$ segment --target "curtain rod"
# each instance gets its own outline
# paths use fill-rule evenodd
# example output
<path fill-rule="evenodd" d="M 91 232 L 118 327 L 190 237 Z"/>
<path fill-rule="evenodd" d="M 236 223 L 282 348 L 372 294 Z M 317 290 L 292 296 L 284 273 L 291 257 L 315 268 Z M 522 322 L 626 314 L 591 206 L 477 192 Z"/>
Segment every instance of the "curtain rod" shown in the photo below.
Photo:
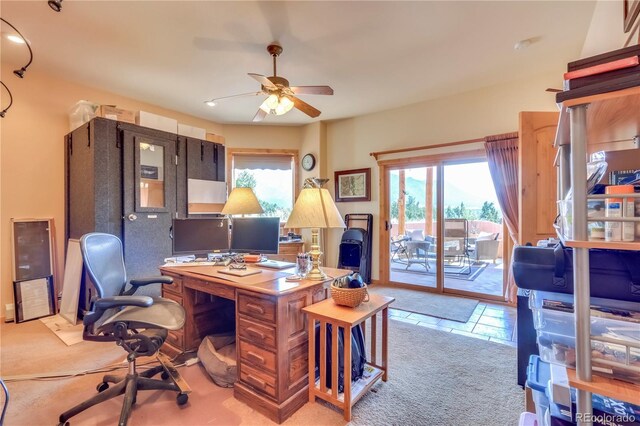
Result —
<path fill-rule="evenodd" d="M 406 148 L 402 148 L 390 150 L 375 152 L 371 152 L 369 155 L 374 157 L 377 161 L 379 155 L 384 155 L 388 154 L 406 152 L 438 148 L 459 145 L 469 144 L 473 143 L 484 142 L 486 138 L 478 138 L 474 139 L 446 143 L 440 144 L 423 146 Z"/>
<path fill-rule="evenodd" d="M 487 136 L 482 138 L 478 138 L 460 141 L 433 145 L 405 148 L 394 149 L 385 151 L 371 152 L 369 155 L 374 157 L 377 161 L 379 156 L 389 154 L 422 150 L 469 144 L 496 140 L 516 138 L 518 137 L 518 132 L 511 132 L 502 134 Z"/>

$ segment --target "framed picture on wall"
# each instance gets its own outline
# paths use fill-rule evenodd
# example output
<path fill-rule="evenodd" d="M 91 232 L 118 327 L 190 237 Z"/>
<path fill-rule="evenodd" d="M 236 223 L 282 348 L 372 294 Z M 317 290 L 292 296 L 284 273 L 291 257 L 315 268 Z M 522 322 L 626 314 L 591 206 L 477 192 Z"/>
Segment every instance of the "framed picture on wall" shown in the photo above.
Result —
<path fill-rule="evenodd" d="M 623 13 L 624 31 L 625 33 L 629 32 L 637 21 L 640 14 L 640 0 L 623 0 Z"/>
<path fill-rule="evenodd" d="M 335 202 L 358 201 L 370 201 L 371 197 L 371 190 L 370 186 L 371 176 L 371 170 L 370 168 L 360 169 L 338 171 L 335 172 Z"/>

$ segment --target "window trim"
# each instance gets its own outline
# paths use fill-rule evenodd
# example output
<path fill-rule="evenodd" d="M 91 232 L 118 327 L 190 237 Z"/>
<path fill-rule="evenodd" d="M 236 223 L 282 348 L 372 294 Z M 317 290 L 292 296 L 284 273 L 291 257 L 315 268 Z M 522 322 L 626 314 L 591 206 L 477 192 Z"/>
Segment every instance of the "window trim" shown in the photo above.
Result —
<path fill-rule="evenodd" d="M 227 167 L 226 173 L 228 194 L 233 188 L 233 172 L 235 164 L 234 157 L 236 155 L 276 156 L 287 156 L 292 158 L 292 175 L 293 173 L 292 192 L 293 196 L 292 205 L 293 206 L 299 192 L 299 151 L 292 149 L 272 149 L 250 148 L 227 148 L 226 153 L 227 159 L 226 163 Z"/>

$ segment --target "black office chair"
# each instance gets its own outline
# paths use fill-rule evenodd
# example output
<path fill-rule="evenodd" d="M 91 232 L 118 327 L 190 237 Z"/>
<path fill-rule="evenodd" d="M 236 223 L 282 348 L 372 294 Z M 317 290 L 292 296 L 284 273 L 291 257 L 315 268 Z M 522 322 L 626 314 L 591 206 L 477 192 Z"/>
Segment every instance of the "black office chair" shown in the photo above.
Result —
<path fill-rule="evenodd" d="M 128 372 L 125 376 L 105 375 L 97 388 L 98 394 L 60 415 L 59 419 L 60 425 L 68 425 L 67 420 L 79 413 L 97 404 L 120 395 L 124 394 L 124 401 L 118 425 L 126 425 L 137 395 L 137 390 L 170 390 L 178 392 L 177 399 L 178 406 L 187 402 L 190 390 L 167 358 L 161 354 L 156 355 L 162 364 L 139 373 L 136 372 L 136 357 L 141 356 L 152 356 L 158 353 L 168 334 L 168 330 L 177 330 L 183 326 L 185 319 L 184 309 L 177 303 L 168 299 L 133 295 L 139 287 L 155 283 L 169 284 L 174 281 L 169 277 L 157 277 L 141 279 L 132 279 L 129 283 L 131 287 L 125 291 L 127 281 L 124 263 L 122 243 L 116 236 L 102 233 L 91 233 L 83 236 L 80 241 L 80 245 L 85 267 L 97 292 L 97 298 L 92 303 L 92 310 L 84 316 L 84 326 L 83 339 L 93 341 L 112 341 L 127 350 Z M 161 372 L 163 381 L 150 378 Z M 108 383 L 115 383 L 111 388 Z"/>

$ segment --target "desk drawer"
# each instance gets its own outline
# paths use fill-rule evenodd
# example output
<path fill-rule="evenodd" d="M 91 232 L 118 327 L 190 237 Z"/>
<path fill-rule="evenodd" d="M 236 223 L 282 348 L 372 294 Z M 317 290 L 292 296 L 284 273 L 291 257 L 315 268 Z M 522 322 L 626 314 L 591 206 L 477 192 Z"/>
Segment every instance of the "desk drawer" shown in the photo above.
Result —
<path fill-rule="evenodd" d="M 184 349 L 184 332 L 181 330 L 170 330 L 167 335 L 166 342 L 167 343 L 181 351 Z"/>
<path fill-rule="evenodd" d="M 252 344 L 241 339 L 240 338 L 239 347 L 241 360 L 242 358 L 243 363 L 249 363 L 260 370 L 265 369 L 275 374 L 276 368 L 276 358 L 275 354 Z"/>
<path fill-rule="evenodd" d="M 207 294 L 216 296 L 231 300 L 235 300 L 235 291 L 233 287 L 228 285 L 218 284 L 218 283 L 201 280 L 190 277 L 185 277 L 184 280 L 185 280 L 184 285 L 189 288 L 203 292 Z"/>
<path fill-rule="evenodd" d="M 245 294 L 239 293 L 237 298 L 238 302 L 238 312 L 257 319 L 274 323 L 276 318 L 276 305 L 274 301 L 251 296 Z"/>
<path fill-rule="evenodd" d="M 182 306 L 183 302 L 183 300 L 181 294 L 176 294 L 172 292 L 167 291 L 163 287 L 162 296 L 164 298 L 166 298 L 172 300 L 176 302 Z"/>
<path fill-rule="evenodd" d="M 244 363 L 240 363 L 240 380 L 244 383 L 248 385 L 262 393 L 264 393 L 276 399 L 276 380 L 275 376 L 270 374 L 265 371 L 260 371 L 251 367 Z"/>
<path fill-rule="evenodd" d="M 238 325 L 238 336 L 248 341 L 250 341 L 260 346 L 267 346 L 275 349 L 276 345 L 276 335 L 275 328 L 255 323 L 243 318 L 239 318 Z"/>
<path fill-rule="evenodd" d="M 163 275 L 169 276 L 174 279 L 172 284 L 163 284 L 162 286 L 162 290 L 164 291 L 168 291 L 177 294 L 182 294 L 183 289 L 182 282 L 182 278 L 180 277 L 164 273 L 166 274 Z"/>

